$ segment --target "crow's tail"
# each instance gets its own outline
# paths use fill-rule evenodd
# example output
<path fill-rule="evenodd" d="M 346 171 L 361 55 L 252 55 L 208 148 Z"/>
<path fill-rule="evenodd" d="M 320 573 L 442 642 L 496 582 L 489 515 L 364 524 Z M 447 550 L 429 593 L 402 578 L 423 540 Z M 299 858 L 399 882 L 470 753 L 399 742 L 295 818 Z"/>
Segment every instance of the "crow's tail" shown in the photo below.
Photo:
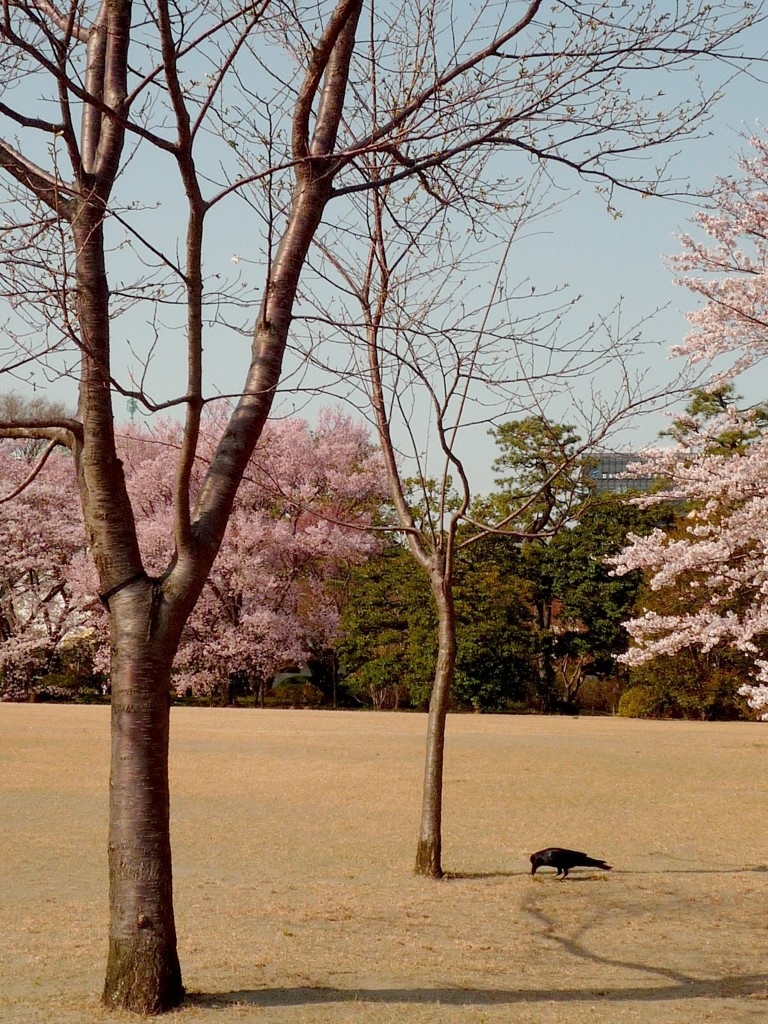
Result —
<path fill-rule="evenodd" d="M 603 860 L 594 859 L 587 857 L 584 860 L 584 866 L 595 867 L 608 871 L 612 869 L 610 865 Z"/>

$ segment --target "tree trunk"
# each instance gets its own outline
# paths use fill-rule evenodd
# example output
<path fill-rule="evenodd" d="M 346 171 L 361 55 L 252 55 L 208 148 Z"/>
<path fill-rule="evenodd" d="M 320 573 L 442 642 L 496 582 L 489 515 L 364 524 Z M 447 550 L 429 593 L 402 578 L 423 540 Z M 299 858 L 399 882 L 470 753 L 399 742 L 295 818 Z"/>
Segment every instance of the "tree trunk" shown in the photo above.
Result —
<path fill-rule="evenodd" d="M 557 698 L 555 690 L 555 676 L 553 664 L 552 639 L 551 629 L 552 619 L 552 606 L 550 601 L 536 601 L 536 610 L 540 648 L 535 658 L 538 693 L 545 713 L 550 713 L 554 711 Z"/>
<path fill-rule="evenodd" d="M 106 1006 L 156 1015 L 179 1005 L 184 994 L 177 951 L 172 896 L 172 875 L 169 818 L 168 760 L 171 664 L 176 645 L 166 634 L 162 639 L 149 636 L 153 612 L 146 604 L 141 615 L 135 608 L 129 628 L 112 625 L 112 735 L 109 840 L 110 919 L 109 950 L 103 999 Z"/>
<path fill-rule="evenodd" d="M 415 874 L 440 879 L 443 875 L 441 859 L 442 835 L 442 800 L 445 728 L 451 688 L 454 678 L 456 655 L 456 625 L 451 580 L 440 577 L 431 579 L 438 612 L 438 656 L 434 682 L 430 698 L 427 731 L 421 822 L 415 865 Z"/>

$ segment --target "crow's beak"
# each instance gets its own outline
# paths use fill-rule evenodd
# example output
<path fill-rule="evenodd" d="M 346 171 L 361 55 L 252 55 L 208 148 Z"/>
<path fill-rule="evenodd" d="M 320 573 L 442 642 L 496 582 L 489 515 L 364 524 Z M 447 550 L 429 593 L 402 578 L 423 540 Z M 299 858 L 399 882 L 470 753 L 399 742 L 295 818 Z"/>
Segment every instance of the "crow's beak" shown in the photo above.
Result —
<path fill-rule="evenodd" d="M 536 873 L 538 865 L 537 864 L 533 864 L 531 870 L 531 874 L 533 877 Z"/>

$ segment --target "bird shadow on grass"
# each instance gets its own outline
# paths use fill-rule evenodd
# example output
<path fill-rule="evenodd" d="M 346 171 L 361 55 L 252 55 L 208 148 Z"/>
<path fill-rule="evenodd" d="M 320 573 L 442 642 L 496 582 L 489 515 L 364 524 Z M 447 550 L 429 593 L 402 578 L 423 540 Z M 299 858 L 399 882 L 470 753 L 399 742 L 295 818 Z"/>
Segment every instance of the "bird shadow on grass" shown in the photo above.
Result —
<path fill-rule="evenodd" d="M 530 871 L 520 870 L 516 871 L 502 871 L 480 872 L 460 872 L 447 871 L 443 873 L 442 881 L 448 882 L 458 880 L 480 880 L 498 878 L 505 878 L 530 875 Z"/>
<path fill-rule="evenodd" d="M 265 1008 L 276 1007 L 327 1005 L 348 1003 L 375 1004 L 482 1006 L 546 1003 L 673 1001 L 695 999 L 745 998 L 768 999 L 768 977 L 764 974 L 738 975 L 706 980 L 678 973 L 675 979 L 661 985 L 638 985 L 600 988 L 593 986 L 570 988 L 463 988 L 446 986 L 341 988 L 326 986 L 244 989 L 215 993 L 189 993 L 186 1000 L 189 1005 L 205 1008 L 227 1008 L 238 1004 Z"/>
<path fill-rule="evenodd" d="M 520 870 L 522 871 L 496 872 L 445 872 L 441 880 L 443 882 L 474 880 L 478 881 L 518 877 L 531 879 L 531 870 Z M 537 875 L 534 879 L 537 883 L 552 880 L 572 882 L 605 881 L 605 876 L 594 874 L 570 875 L 563 879 L 551 872 L 545 874 Z"/>

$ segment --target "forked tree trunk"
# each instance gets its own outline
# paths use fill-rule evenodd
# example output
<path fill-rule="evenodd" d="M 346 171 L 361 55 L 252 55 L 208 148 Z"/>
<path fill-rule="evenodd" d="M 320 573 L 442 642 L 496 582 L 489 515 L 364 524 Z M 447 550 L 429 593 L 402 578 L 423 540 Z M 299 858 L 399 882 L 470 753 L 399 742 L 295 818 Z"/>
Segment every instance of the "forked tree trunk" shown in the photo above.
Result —
<path fill-rule="evenodd" d="M 432 577 L 432 587 L 437 605 L 439 625 L 438 632 L 438 655 L 434 682 L 430 698 L 426 744 L 421 823 L 416 855 L 415 874 L 440 879 L 443 875 L 441 859 L 442 835 L 442 805 L 445 728 L 451 688 L 454 680 L 456 656 L 456 628 L 451 579 Z"/>
<path fill-rule="evenodd" d="M 149 637 L 152 610 L 150 597 L 141 608 L 130 608 L 119 618 L 131 618 L 128 627 L 112 624 L 112 739 L 110 784 L 109 859 L 110 909 L 109 949 L 103 1000 L 107 1006 L 155 1015 L 180 1005 L 184 995 L 177 949 L 172 894 L 168 767 L 171 663 L 176 643 Z"/>

